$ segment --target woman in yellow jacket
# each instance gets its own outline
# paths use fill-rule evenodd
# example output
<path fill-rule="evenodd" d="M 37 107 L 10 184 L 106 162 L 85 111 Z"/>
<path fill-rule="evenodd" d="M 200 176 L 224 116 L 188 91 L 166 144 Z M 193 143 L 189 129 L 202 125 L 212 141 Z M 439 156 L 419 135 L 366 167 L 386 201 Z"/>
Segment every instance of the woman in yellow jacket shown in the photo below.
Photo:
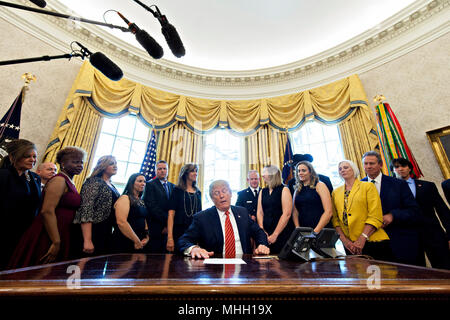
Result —
<path fill-rule="evenodd" d="M 333 215 L 332 222 L 341 239 L 348 254 L 354 254 L 358 255 L 362 254 L 370 256 L 378 260 L 392 261 L 392 254 L 387 233 L 381 227 L 383 222 L 381 200 L 374 184 L 357 180 L 359 173 L 357 166 L 349 160 L 344 160 L 339 163 L 339 173 L 345 182 L 345 184 L 334 190 L 332 195 L 333 209 Z"/>

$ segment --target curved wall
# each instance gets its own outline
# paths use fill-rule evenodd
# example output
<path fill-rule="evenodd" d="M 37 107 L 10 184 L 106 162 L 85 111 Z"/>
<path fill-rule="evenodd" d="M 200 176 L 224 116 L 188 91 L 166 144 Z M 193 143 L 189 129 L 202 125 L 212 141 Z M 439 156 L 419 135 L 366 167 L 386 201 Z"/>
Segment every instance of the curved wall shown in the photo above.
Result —
<path fill-rule="evenodd" d="M 361 68 L 359 75 L 365 88 L 370 104 L 374 105 L 372 97 L 377 94 L 384 94 L 395 112 L 405 132 L 406 138 L 427 180 L 435 181 L 439 186 L 443 178 L 425 134 L 426 131 L 445 126 L 450 123 L 450 113 L 448 83 L 450 83 L 450 75 L 448 71 L 450 46 L 450 34 L 441 30 L 438 35 L 434 35 L 434 40 L 417 42 L 415 50 L 408 52 L 398 51 L 394 60 L 380 61 L 370 67 Z M 4 114 L 17 95 L 23 83 L 20 77 L 24 72 L 31 72 L 37 76 L 37 81 L 31 84 L 22 110 L 21 137 L 37 142 L 39 155 L 42 156 L 62 107 L 81 64 L 80 60 L 74 59 L 70 61 L 60 60 L 5 66 L 0 67 L 0 87 L 2 91 L 0 98 L 0 115 Z M 0 45 L 0 56 L 5 60 L 68 53 L 59 47 L 49 44 L 26 32 L 3 19 L 0 19 L 0 29 L 4 35 L 8 35 L 8 42 L 4 38 Z M 245 91 L 252 92 L 243 85 L 234 87 L 239 96 Z M 330 82 L 326 76 L 323 80 L 317 74 L 310 79 L 317 78 L 317 84 Z M 343 78 L 347 72 L 341 73 L 337 69 L 335 77 Z M 310 87 L 315 87 L 314 80 Z M 232 90 L 233 86 L 226 89 Z M 215 97 L 221 97 L 220 93 Z M 249 97 L 254 95 L 250 92 Z"/>

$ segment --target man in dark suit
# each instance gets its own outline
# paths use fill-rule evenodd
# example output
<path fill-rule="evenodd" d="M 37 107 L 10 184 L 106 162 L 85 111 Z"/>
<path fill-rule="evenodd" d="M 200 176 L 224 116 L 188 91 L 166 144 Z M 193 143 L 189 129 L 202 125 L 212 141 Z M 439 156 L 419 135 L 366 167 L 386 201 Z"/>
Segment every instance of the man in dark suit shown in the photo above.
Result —
<path fill-rule="evenodd" d="M 422 222 L 419 231 L 422 245 L 433 268 L 450 269 L 450 253 L 449 249 L 450 241 L 450 211 L 438 191 L 436 185 L 432 182 L 412 178 L 413 170 L 412 164 L 409 160 L 402 158 L 392 159 L 391 167 L 391 171 L 394 171 L 398 178 L 402 179 L 407 182 L 422 212 Z M 447 232 L 442 229 L 439 219 L 447 231 Z M 437 219 L 436 212 L 439 217 Z"/>
<path fill-rule="evenodd" d="M 248 173 L 247 180 L 249 187 L 245 189 L 238 192 L 238 197 L 236 202 L 236 206 L 240 206 L 246 208 L 251 218 L 256 221 L 257 206 L 258 202 L 259 186 L 260 179 L 259 174 L 256 170 L 250 170 Z"/>
<path fill-rule="evenodd" d="M 362 159 L 365 172 L 368 176 L 360 181 L 369 181 L 375 184 L 381 199 L 383 214 L 383 224 L 382 226 L 389 236 L 392 249 L 395 258 L 397 262 L 425 266 L 424 254 L 420 244 L 418 230 L 421 217 L 420 209 L 415 200 L 406 182 L 399 179 L 382 174 L 381 170 L 383 162 L 381 157 L 376 151 L 369 151 L 364 154 Z"/>
<path fill-rule="evenodd" d="M 292 163 L 289 165 L 293 168 L 301 161 L 307 161 L 312 163 L 313 159 L 312 155 L 308 154 L 294 154 L 293 156 Z M 321 174 L 318 174 L 319 180 L 324 183 L 328 188 L 331 194 L 333 190 L 333 185 L 332 187 L 331 181 L 329 177 Z M 290 191 L 292 196 L 293 196 L 294 192 L 294 188 L 296 181 L 295 177 L 289 180 L 287 185 Z"/>
<path fill-rule="evenodd" d="M 147 221 L 149 228 L 149 234 L 150 238 L 149 242 L 145 248 L 146 251 L 152 253 L 166 253 L 167 231 L 167 222 L 169 201 L 174 185 L 167 181 L 168 169 L 167 161 L 161 160 L 155 164 L 156 174 L 155 179 L 147 182 L 146 185 L 143 198 L 148 212 Z"/>
<path fill-rule="evenodd" d="M 443 191 L 448 203 L 450 204 L 450 179 L 446 179 L 448 180 L 444 180 L 441 184 L 441 188 L 442 186 Z"/>
<path fill-rule="evenodd" d="M 232 258 L 241 254 L 252 254 L 251 239 L 254 239 L 256 245 L 255 254 L 269 254 L 267 237 L 264 231 L 259 227 L 257 223 L 250 218 L 246 209 L 242 207 L 230 206 L 232 193 L 229 184 L 223 180 L 218 180 L 210 183 L 209 194 L 215 206 L 195 214 L 192 222 L 190 226 L 178 241 L 178 246 L 182 254 L 190 256 L 193 258 L 208 258 L 214 254 L 218 254 L 228 258 Z"/>

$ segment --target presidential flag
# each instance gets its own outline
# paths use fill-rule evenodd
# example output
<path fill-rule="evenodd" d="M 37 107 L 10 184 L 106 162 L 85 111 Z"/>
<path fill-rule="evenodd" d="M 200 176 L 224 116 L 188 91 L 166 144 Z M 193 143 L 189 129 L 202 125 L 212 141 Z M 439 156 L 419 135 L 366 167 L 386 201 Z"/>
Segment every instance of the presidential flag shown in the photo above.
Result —
<path fill-rule="evenodd" d="M 149 141 L 144 159 L 141 165 L 140 173 L 144 175 L 146 179 L 146 181 L 152 180 L 155 176 L 156 153 L 156 135 L 154 130 L 152 129 L 151 137 Z"/>
<path fill-rule="evenodd" d="M 282 174 L 283 184 L 287 184 L 289 180 L 293 178 L 292 160 L 293 156 L 291 145 L 289 138 L 288 136 L 287 139 L 285 150 L 283 165 Z"/>
<path fill-rule="evenodd" d="M 383 170 L 386 175 L 394 175 L 390 170 L 390 165 L 393 159 L 401 157 L 410 161 L 413 166 L 413 171 L 416 177 L 419 178 L 423 175 L 414 156 L 408 145 L 400 124 L 393 111 L 388 103 L 380 103 L 375 107 L 377 118 L 377 123 L 378 137 L 379 139 L 381 152 L 380 153 L 386 166 Z"/>

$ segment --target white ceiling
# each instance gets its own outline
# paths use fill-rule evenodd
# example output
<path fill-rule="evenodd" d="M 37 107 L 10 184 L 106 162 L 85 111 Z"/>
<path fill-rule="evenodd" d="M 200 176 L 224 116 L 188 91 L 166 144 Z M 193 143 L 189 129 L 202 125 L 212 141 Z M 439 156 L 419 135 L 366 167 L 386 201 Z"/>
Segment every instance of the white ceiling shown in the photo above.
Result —
<path fill-rule="evenodd" d="M 149 33 L 163 48 L 165 53 L 163 58 L 192 67 L 214 70 L 253 70 L 283 65 L 307 58 L 334 47 L 368 30 L 376 30 L 379 24 L 411 4 L 415 0 L 316 0 L 312 1 L 290 0 L 271 1 L 267 0 L 162 0 L 142 1 L 148 6 L 157 5 L 160 10 L 177 29 L 186 49 L 186 56 L 177 59 L 169 49 L 161 32 L 158 20 L 133 0 L 82 0 L 78 1 L 68 0 L 58 0 L 72 10 L 74 15 L 102 22 L 104 12 L 111 9 L 119 11 L 130 20 Z M 141 48 L 132 34 L 106 28 L 104 29 L 132 45 Z M 124 22 L 112 11 L 105 15 L 107 23 L 125 26 Z"/>

